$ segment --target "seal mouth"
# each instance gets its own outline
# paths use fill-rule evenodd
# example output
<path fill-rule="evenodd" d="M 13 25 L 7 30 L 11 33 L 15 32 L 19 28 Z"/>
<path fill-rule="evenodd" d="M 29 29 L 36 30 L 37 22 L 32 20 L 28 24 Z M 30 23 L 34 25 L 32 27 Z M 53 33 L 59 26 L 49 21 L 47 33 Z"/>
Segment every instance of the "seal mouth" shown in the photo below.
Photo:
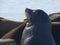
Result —
<path fill-rule="evenodd" d="M 30 19 L 31 18 L 32 10 L 27 8 L 26 7 L 25 12 L 27 19 Z"/>

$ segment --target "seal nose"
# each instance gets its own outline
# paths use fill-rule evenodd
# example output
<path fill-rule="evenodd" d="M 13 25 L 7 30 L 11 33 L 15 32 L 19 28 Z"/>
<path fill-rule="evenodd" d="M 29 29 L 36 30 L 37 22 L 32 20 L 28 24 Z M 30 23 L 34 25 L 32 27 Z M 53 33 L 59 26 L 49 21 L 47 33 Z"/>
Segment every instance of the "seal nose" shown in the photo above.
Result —
<path fill-rule="evenodd" d="M 33 11 L 31 9 L 27 8 L 26 7 L 25 12 L 28 12 Z"/>

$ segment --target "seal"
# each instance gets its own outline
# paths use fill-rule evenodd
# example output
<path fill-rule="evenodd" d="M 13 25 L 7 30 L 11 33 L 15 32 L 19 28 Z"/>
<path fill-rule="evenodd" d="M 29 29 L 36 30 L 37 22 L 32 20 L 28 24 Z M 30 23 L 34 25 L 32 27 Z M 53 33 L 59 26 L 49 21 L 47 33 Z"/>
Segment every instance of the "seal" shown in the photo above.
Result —
<path fill-rule="evenodd" d="M 23 22 L 19 21 L 18 22 L 16 21 L 10 20 L 3 17 L 0 17 L 0 39 L 5 39 L 9 38 L 10 39 L 14 39 L 16 43 L 16 45 L 20 45 L 21 38 L 23 30 L 25 27 L 25 25 L 24 25 L 20 27 L 18 27 L 26 21 L 21 21 Z M 14 30 L 14 31 L 13 32 L 13 30 Z M 11 33 L 10 34 L 10 32 L 11 32 Z"/>
<path fill-rule="evenodd" d="M 48 15 L 42 10 L 36 9 L 38 10 L 34 10 L 26 8 L 26 10 L 25 10 L 28 21 L 22 35 L 21 41 L 21 45 L 55 45 L 55 43 L 54 39 L 52 35 L 51 26 L 51 22 Z"/>
<path fill-rule="evenodd" d="M 16 45 L 16 43 L 14 39 L 0 39 L 0 45 Z"/>
<path fill-rule="evenodd" d="M 60 13 L 53 13 L 49 15 L 49 16 L 51 20 L 51 22 L 60 22 Z"/>
<path fill-rule="evenodd" d="M 52 24 L 52 32 L 54 39 L 56 43 L 56 45 L 60 45 L 60 13 L 53 13 L 48 16 L 50 17 Z"/>

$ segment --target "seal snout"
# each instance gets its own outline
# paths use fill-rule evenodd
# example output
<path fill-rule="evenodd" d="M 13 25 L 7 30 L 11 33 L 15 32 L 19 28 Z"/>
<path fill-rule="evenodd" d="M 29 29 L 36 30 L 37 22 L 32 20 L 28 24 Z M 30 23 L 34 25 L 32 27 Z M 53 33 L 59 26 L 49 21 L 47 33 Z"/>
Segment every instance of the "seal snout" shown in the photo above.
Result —
<path fill-rule="evenodd" d="M 27 13 L 32 12 L 32 10 L 28 8 L 26 8 L 25 11 Z"/>

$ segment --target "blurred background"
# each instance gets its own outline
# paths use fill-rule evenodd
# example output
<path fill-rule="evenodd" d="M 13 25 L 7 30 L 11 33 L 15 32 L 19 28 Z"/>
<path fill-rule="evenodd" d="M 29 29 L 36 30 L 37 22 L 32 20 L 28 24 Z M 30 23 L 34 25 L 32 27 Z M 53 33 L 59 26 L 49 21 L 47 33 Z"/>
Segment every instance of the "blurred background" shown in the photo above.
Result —
<path fill-rule="evenodd" d="M 20 21 L 26 18 L 25 15 L 25 11 L 24 13 L 25 9 L 25 8 L 38 9 L 42 9 L 43 10 L 48 14 L 60 12 L 60 0 L 0 0 L 0 17 L 6 18 L 12 20 Z"/>

